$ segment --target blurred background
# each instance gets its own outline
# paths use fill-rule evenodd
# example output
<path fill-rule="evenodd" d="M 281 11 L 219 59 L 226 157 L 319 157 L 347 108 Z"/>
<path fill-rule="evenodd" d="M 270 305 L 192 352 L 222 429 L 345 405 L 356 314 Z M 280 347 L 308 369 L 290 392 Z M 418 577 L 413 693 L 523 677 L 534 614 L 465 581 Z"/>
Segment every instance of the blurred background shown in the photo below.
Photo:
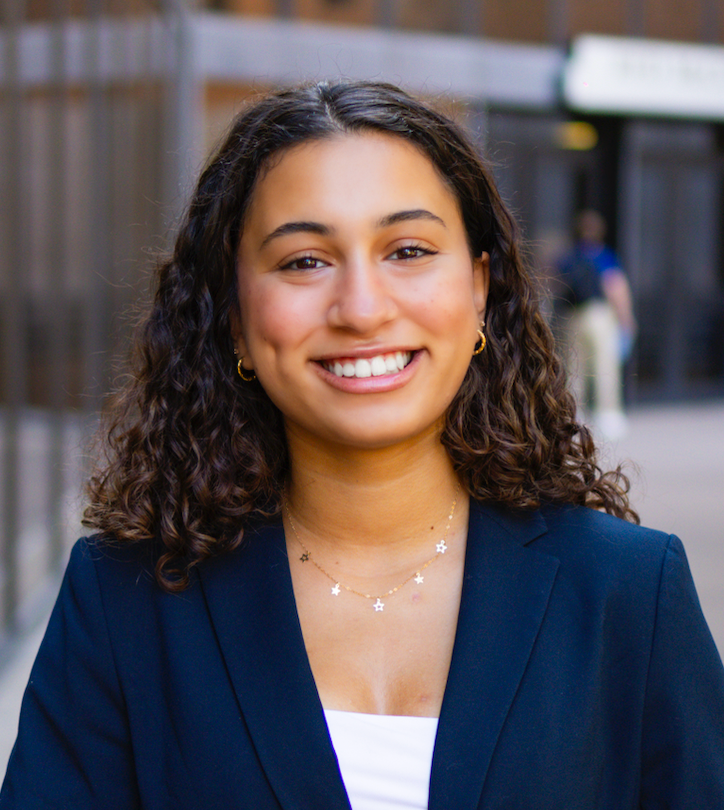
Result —
<path fill-rule="evenodd" d="M 127 349 L 134 311 L 145 298 L 154 255 L 167 248 L 194 176 L 244 100 L 260 90 L 308 79 L 343 77 L 389 80 L 445 103 L 467 126 L 492 161 L 504 196 L 521 221 L 544 294 L 558 259 L 571 243 L 575 214 L 585 207 L 598 210 L 608 223 L 607 241 L 616 249 L 631 286 L 639 333 L 625 367 L 625 395 L 630 421 L 628 437 L 604 448 L 612 461 L 629 456 L 639 464 L 633 491 L 645 521 L 683 534 L 717 644 L 724 650 L 724 24 L 722 0 L 345 0 L 4 0 L 0 33 L 0 654 L 0 725 L 13 737 L 20 693 L 70 545 L 80 533 L 81 482 L 89 461 L 87 441 L 106 393 L 120 380 L 117 361 Z"/>

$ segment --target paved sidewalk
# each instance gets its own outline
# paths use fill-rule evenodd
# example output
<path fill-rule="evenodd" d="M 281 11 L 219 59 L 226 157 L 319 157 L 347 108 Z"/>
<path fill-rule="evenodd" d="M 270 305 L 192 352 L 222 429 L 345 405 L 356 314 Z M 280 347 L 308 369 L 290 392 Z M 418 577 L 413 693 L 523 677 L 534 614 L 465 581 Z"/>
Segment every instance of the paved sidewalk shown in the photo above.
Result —
<path fill-rule="evenodd" d="M 613 461 L 631 459 L 639 469 L 631 469 L 632 500 L 640 515 L 642 524 L 677 534 L 683 540 L 704 611 L 720 652 L 724 658 L 724 401 L 683 406 L 660 406 L 641 409 L 631 414 L 629 435 L 624 440 L 603 449 L 604 458 Z"/>
<path fill-rule="evenodd" d="M 18 647 L 16 655 L 3 671 L 0 680 L 0 774 L 4 775 L 8 759 L 10 755 L 16 734 L 20 703 L 36 653 L 42 639 L 47 620 L 26 637 Z"/>
<path fill-rule="evenodd" d="M 609 464 L 629 458 L 639 466 L 632 473 L 632 497 L 644 524 L 676 533 L 684 540 L 704 611 L 720 650 L 724 655 L 724 402 L 713 403 L 679 406 L 660 406 L 640 409 L 631 414 L 629 436 L 625 439 L 603 448 L 603 457 Z M 17 657 L 0 675 L 0 775 L 4 772 L 16 731 L 19 705 L 32 663 L 43 632 L 42 626 L 30 635 L 19 648 Z"/>

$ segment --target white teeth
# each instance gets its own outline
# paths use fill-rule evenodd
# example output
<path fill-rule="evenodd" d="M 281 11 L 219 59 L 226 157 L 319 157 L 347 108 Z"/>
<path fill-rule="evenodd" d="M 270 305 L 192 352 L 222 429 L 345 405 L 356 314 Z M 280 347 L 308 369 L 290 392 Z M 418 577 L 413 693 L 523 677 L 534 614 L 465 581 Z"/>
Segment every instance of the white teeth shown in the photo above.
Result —
<path fill-rule="evenodd" d="M 365 378 L 370 377 L 372 373 L 371 366 L 370 362 L 365 359 L 358 359 L 355 364 L 355 377 L 360 378 Z"/>
<path fill-rule="evenodd" d="M 391 354 L 379 355 L 368 359 L 362 358 L 353 361 L 349 360 L 324 362 L 324 367 L 338 377 L 344 377 L 367 378 L 371 376 L 382 376 L 396 373 L 404 369 L 410 361 L 412 356 L 411 352 L 398 352 Z"/>
<path fill-rule="evenodd" d="M 370 365 L 371 367 L 371 372 L 373 376 L 380 376 L 384 375 L 388 371 L 385 359 L 382 357 L 377 356 L 377 357 L 372 358 Z M 397 370 L 396 363 L 395 364 L 395 371 Z"/>

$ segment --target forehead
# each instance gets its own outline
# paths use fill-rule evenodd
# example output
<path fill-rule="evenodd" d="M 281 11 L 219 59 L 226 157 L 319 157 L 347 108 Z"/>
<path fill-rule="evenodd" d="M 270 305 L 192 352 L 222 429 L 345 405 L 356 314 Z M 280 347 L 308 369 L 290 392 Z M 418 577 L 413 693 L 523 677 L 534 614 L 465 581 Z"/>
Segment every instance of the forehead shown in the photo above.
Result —
<path fill-rule="evenodd" d="M 363 217 L 387 214 L 400 208 L 428 208 L 432 205 L 447 209 L 449 218 L 451 207 L 459 217 L 457 201 L 448 184 L 426 154 L 414 144 L 397 136 L 373 132 L 343 134 L 294 146 L 277 156 L 259 179 L 249 205 L 244 230 L 276 227 L 281 220 L 309 217 L 313 212 L 318 217 Z"/>

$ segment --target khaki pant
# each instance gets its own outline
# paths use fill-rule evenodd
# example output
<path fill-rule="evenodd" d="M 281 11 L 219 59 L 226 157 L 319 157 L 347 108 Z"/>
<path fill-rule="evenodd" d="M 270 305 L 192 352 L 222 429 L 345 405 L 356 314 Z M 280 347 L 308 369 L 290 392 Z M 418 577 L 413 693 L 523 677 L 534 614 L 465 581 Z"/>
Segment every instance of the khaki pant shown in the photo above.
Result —
<path fill-rule="evenodd" d="M 565 359 L 569 376 L 569 383 L 580 410 L 589 410 L 595 419 L 602 415 L 623 414 L 621 362 L 620 357 L 620 330 L 615 314 L 607 301 L 595 300 L 575 307 L 564 323 Z M 590 404 L 586 397 L 589 389 L 591 393 Z"/>

